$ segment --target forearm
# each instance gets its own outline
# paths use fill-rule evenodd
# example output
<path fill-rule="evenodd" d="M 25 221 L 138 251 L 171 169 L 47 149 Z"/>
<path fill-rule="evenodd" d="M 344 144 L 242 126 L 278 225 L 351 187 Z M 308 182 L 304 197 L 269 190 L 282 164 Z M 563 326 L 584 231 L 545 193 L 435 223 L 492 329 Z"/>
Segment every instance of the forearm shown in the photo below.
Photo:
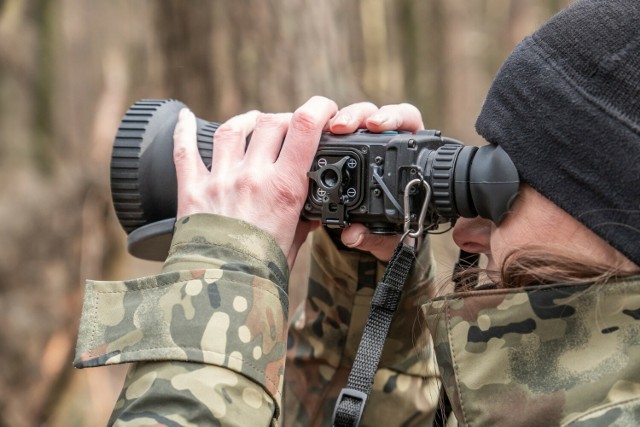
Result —
<path fill-rule="evenodd" d="M 165 391 L 204 410 L 217 400 L 217 392 L 230 397 L 232 388 L 255 390 L 261 397 L 250 402 L 265 402 L 250 416 L 265 417 L 258 425 L 267 425 L 278 415 L 281 393 L 287 330 L 287 304 L 286 287 L 288 276 L 286 260 L 272 238 L 242 222 L 212 215 L 197 215 L 181 220 L 177 227 L 171 251 L 161 275 L 124 282 L 88 282 L 75 366 L 84 367 L 127 362 L 156 362 L 152 363 L 138 363 L 132 367 L 114 414 L 122 420 L 150 413 L 164 414 L 168 410 L 163 398 Z M 194 393 L 193 390 L 208 390 L 204 386 L 212 377 L 218 381 L 225 376 L 234 379 L 211 387 L 207 393 Z M 221 412 L 203 411 L 202 415 L 216 421 Z M 182 409 L 180 416 L 192 416 Z"/>
<path fill-rule="evenodd" d="M 262 386 L 231 369 L 207 364 L 184 362 L 138 362 L 131 366 L 108 425 L 145 426 L 154 425 L 207 426 L 212 425 L 239 426 L 266 426 L 274 422 L 275 402 Z"/>

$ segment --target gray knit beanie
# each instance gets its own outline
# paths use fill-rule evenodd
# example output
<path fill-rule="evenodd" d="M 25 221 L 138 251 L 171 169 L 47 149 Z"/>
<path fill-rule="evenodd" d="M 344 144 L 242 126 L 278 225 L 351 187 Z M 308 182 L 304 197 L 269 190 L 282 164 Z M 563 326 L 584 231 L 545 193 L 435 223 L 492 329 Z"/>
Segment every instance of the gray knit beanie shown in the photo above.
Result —
<path fill-rule="evenodd" d="M 634 262 L 640 266 L 640 0 L 578 0 L 517 46 L 500 70 L 488 94 L 476 125 L 477 132 L 488 141 L 501 146 L 511 157 L 522 179 L 546 197 L 577 219 Z"/>

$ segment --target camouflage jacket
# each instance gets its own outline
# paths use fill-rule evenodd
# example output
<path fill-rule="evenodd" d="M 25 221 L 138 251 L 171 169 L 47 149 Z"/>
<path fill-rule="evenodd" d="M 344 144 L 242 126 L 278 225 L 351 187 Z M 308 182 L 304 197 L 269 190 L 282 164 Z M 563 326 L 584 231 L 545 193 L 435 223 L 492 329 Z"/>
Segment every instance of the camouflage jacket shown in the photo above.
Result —
<path fill-rule="evenodd" d="M 425 304 L 424 311 L 434 338 L 436 356 L 445 387 L 460 425 L 477 426 L 640 426 L 640 277 L 595 285 L 559 285 L 528 288 L 476 291 L 446 296 Z"/>
<path fill-rule="evenodd" d="M 324 230 L 318 230 L 312 236 L 310 273 L 305 303 L 292 315 L 285 380 L 284 424 L 288 426 L 330 426 L 337 397 L 347 381 L 369 312 L 375 286 L 380 280 L 386 266 L 367 253 L 355 251 L 339 251 Z M 362 419 L 361 426 L 431 426 L 438 403 L 439 379 L 432 352 L 433 348 L 421 306 L 434 292 L 434 271 L 430 248 L 427 240 L 417 255 L 413 269 L 403 291 L 398 310 L 391 324 L 380 363 Z"/>
<path fill-rule="evenodd" d="M 177 223 L 170 253 L 161 275 L 120 282 L 87 282 L 75 362 L 78 368 L 133 362 L 109 423 L 126 426 L 161 425 L 187 425 L 192 426 L 329 425 L 335 399 L 346 380 L 364 324 L 375 285 L 385 267 L 368 254 L 338 251 L 323 231 L 314 233 L 313 257 L 306 303 L 292 318 L 294 324 L 288 337 L 288 272 L 286 259 L 272 238 L 256 228 L 240 221 L 212 215 L 192 215 Z M 405 292 L 390 332 L 362 425 L 430 425 L 437 400 L 437 375 L 431 352 L 430 337 L 424 326 L 424 316 L 419 307 L 431 285 L 433 274 L 429 248 L 427 244 L 417 260 L 410 287 Z M 282 392 L 286 374 L 286 391 Z"/>

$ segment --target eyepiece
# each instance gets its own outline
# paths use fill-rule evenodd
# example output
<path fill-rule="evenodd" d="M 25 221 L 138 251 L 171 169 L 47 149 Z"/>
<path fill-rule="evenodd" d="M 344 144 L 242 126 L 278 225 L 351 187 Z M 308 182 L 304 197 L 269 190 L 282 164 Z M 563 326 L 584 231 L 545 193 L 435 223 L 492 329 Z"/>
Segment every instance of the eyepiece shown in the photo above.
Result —
<path fill-rule="evenodd" d="M 496 224 L 500 224 L 509 210 L 518 192 L 520 182 L 518 172 L 509 156 L 500 146 L 489 144 L 479 148 L 472 161 L 469 173 L 469 180 L 467 187 L 478 215 L 491 220 Z"/>

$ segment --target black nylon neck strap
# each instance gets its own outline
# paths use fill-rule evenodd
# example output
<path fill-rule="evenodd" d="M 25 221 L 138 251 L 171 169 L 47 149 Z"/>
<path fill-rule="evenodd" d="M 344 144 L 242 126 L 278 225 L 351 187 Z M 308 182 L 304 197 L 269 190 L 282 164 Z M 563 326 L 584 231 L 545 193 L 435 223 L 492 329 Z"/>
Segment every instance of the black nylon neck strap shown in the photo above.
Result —
<path fill-rule="evenodd" d="M 384 345 L 392 319 L 399 303 L 403 287 L 415 259 L 415 249 L 401 242 L 396 248 L 381 281 L 377 286 L 374 293 L 369 314 L 349 378 L 346 387 L 342 389 L 335 406 L 333 417 L 333 425 L 337 427 L 353 427 L 359 425 L 365 405 L 373 383 L 373 379 L 378 367 Z"/>

